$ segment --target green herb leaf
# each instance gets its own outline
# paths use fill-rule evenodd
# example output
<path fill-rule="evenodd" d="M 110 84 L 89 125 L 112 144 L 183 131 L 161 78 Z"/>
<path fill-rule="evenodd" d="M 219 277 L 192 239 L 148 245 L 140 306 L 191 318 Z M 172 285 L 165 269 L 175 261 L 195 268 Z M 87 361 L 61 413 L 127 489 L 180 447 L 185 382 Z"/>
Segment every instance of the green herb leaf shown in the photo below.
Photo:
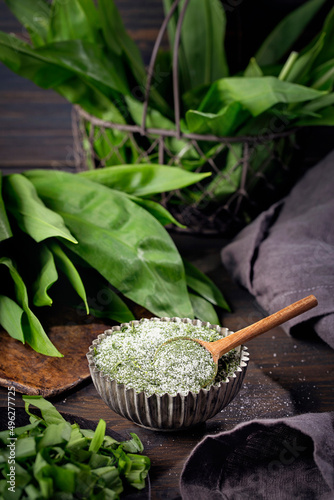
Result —
<path fill-rule="evenodd" d="M 150 200 L 129 195 L 131 200 L 146 210 L 152 215 L 164 226 L 169 224 L 173 224 L 181 228 L 187 227 L 178 222 L 172 215 L 168 210 L 158 203 Z"/>
<path fill-rule="evenodd" d="M 252 57 L 247 67 L 244 72 L 244 76 L 247 77 L 259 77 L 263 76 L 263 73 L 260 67 L 257 62 L 255 57 Z"/>
<path fill-rule="evenodd" d="M 111 167 L 89 171 L 81 172 L 80 176 L 100 184 L 102 184 L 116 190 L 124 191 L 138 197 L 151 195 L 178 189 L 193 184 L 202 180 L 211 175 L 207 173 L 196 174 L 177 167 L 171 167 L 155 164 L 125 165 Z"/>
<path fill-rule="evenodd" d="M 165 116 L 159 111 L 155 109 L 148 108 L 146 117 L 145 126 L 147 128 L 165 129 L 170 130 L 175 130 L 175 123 Z M 135 99 L 130 96 L 126 96 L 125 101 L 127 105 L 132 118 L 135 123 L 140 126 L 142 125 L 142 120 L 144 107 L 143 103 Z"/>
<path fill-rule="evenodd" d="M 30 458 L 36 455 L 36 445 L 34 437 L 27 437 L 23 440 L 19 440 L 16 442 L 15 451 L 15 457 L 17 460 Z"/>
<path fill-rule="evenodd" d="M 113 0 L 98 0 L 98 12 L 104 38 L 109 49 L 113 52 L 118 55 L 124 54 L 132 71 L 138 82 L 144 85 L 146 78 L 146 73 L 145 66 L 143 62 L 141 54 L 137 46 L 128 34 L 124 26 L 123 21 Z"/>
<path fill-rule="evenodd" d="M 219 0 L 192 0 L 188 5 L 182 26 L 181 37 L 181 42 L 179 56 L 179 67 L 182 91 L 184 92 L 204 84 L 208 84 L 218 79 L 228 75 L 228 69 L 224 49 L 225 27 L 226 23 L 225 14 L 222 4 Z M 177 17 L 174 15 L 169 24 L 168 33 L 171 47 L 174 46 Z M 172 4 L 172 0 L 164 0 L 165 14 L 169 11 Z M 178 9 L 179 14 L 184 4 L 184 0 L 179 3 Z"/>
<path fill-rule="evenodd" d="M 245 119 L 249 117 L 249 113 L 244 111 L 241 104 L 238 102 L 231 102 L 218 113 L 217 114 L 209 113 L 193 110 L 189 110 L 186 115 L 187 124 L 190 132 L 202 134 L 212 134 L 218 136 L 227 136 L 232 135 L 235 130 Z"/>
<path fill-rule="evenodd" d="M 313 112 L 317 112 L 322 109 L 329 106 L 333 106 L 334 104 L 334 92 L 332 92 L 317 99 L 313 101 L 308 103 L 302 107 L 303 110 Z"/>
<path fill-rule="evenodd" d="M 86 285 L 86 289 L 90 292 L 87 298 L 90 313 L 98 318 L 107 318 L 122 323 L 126 323 L 135 319 L 131 311 L 120 296 L 102 276 L 97 272 L 91 268 L 89 269 L 82 267 L 82 273 Z"/>
<path fill-rule="evenodd" d="M 38 319 L 34 314 L 29 307 L 27 290 L 25 285 L 15 266 L 10 258 L 4 257 L 0 259 L 0 264 L 5 265 L 8 269 L 15 286 L 16 299 L 18 304 L 24 311 L 24 337 L 27 343 L 36 351 L 46 355 L 60 357 L 62 356 L 49 339 Z"/>
<path fill-rule="evenodd" d="M 305 83 L 305 79 L 307 79 L 309 73 L 316 58 L 321 51 L 324 45 L 325 33 L 322 33 L 311 48 L 306 52 L 300 55 L 296 60 L 292 66 L 288 74 L 285 79 L 286 81 L 300 83 Z"/>
<path fill-rule="evenodd" d="M 43 79 L 47 77 L 48 87 L 55 87 L 73 75 L 77 75 L 86 79 L 98 87 L 102 84 L 109 89 L 119 91 L 125 95 L 129 94 L 129 90 L 122 61 L 115 55 L 107 57 L 100 46 L 92 43 L 79 40 L 71 40 L 53 43 L 34 49 L 13 35 L 0 32 L 1 60 L 14 71 L 23 76 L 32 75 L 32 80 L 39 85 L 47 87 Z M 32 62 L 34 58 L 33 66 L 37 65 L 38 69 L 44 69 L 42 79 L 35 70 L 31 73 L 28 63 Z M 54 75 L 47 73 L 54 70 Z"/>
<path fill-rule="evenodd" d="M 97 452 L 102 445 L 102 444 L 104 440 L 106 428 L 106 422 L 102 419 L 100 419 L 95 431 L 94 436 L 90 443 L 89 450 L 89 451 L 93 452 Z"/>
<path fill-rule="evenodd" d="M 111 91 L 108 92 L 108 97 L 105 95 L 90 82 L 88 80 L 84 81 L 77 75 L 56 86 L 55 90 L 73 104 L 77 104 L 84 110 L 90 114 L 99 118 L 105 120 L 120 124 L 124 124 L 125 120 L 121 113 L 113 102 L 121 101 L 119 97 Z M 103 158 L 103 154 L 98 157 Z M 109 145 L 109 154 L 110 152 L 110 143 Z M 95 151 L 99 154 L 99 150 Z M 107 129 L 105 133 L 109 132 Z"/>
<path fill-rule="evenodd" d="M 302 33 L 326 0 L 309 0 L 296 9 L 282 20 L 270 34 L 262 44 L 255 56 L 257 63 L 261 66 L 277 63 L 292 46 Z"/>
<path fill-rule="evenodd" d="M 67 40 L 69 41 L 55 42 L 34 50 L 33 53 L 42 60 L 56 64 L 81 76 L 95 84 L 102 84 L 109 88 L 120 92 L 125 95 L 129 94 L 129 90 L 122 61 L 116 56 L 106 56 L 100 46 L 92 43 L 79 40 Z"/>
<path fill-rule="evenodd" d="M 322 50 L 318 56 L 315 62 L 316 66 L 323 64 L 329 60 L 334 58 L 334 8 L 333 6 L 326 18 L 323 26 L 322 33 L 326 33 Z"/>
<path fill-rule="evenodd" d="M 58 268 L 63 272 L 72 286 L 79 296 L 83 301 L 88 315 L 89 311 L 89 307 L 88 306 L 85 288 L 78 272 L 73 263 L 59 245 L 56 241 L 52 240 L 48 242 L 48 246 L 51 251 L 52 252 Z"/>
<path fill-rule="evenodd" d="M 14 301 L 10 298 L 4 295 L 0 295 L 0 323 L 10 336 L 24 343 L 25 343 L 24 334 L 22 326 L 22 316 L 24 313 L 23 309 Z"/>
<path fill-rule="evenodd" d="M 208 190 L 214 194 L 216 200 L 222 202 L 228 198 L 232 194 L 237 191 L 240 185 L 243 167 L 242 159 L 243 157 L 243 143 L 233 143 L 230 147 L 227 155 L 225 164 L 223 168 L 208 186 Z"/>
<path fill-rule="evenodd" d="M 22 398 L 25 403 L 25 409 L 28 414 L 32 418 L 33 422 L 37 417 L 29 411 L 30 404 L 41 410 L 42 417 L 48 425 L 54 424 L 58 424 L 66 422 L 65 420 L 55 407 L 49 401 L 45 400 L 42 396 L 36 395 L 23 395 Z"/>
<path fill-rule="evenodd" d="M 62 41 L 79 39 L 94 43 L 98 41 L 97 30 L 97 12 L 92 1 L 90 0 L 86 1 L 80 0 L 73 0 L 65 2 L 61 0 L 54 0 L 51 9 L 50 21 L 48 35 L 48 42 Z M 95 21 L 95 26 L 91 24 Z"/>
<path fill-rule="evenodd" d="M 35 0 L 5 0 L 7 5 L 15 16 L 28 31 L 30 35 L 31 39 L 35 46 L 39 46 L 46 43 L 51 10 L 49 4 L 44 0 L 39 0 L 37 7 Z"/>
<path fill-rule="evenodd" d="M 107 318 L 116 321 L 120 323 L 127 322 L 134 320 L 135 318 L 132 313 L 122 299 L 114 292 L 112 292 L 113 298 L 112 308 L 108 308 L 104 307 L 103 309 L 97 309 L 93 306 L 89 306 L 89 310 L 92 315 L 97 318 Z"/>
<path fill-rule="evenodd" d="M 311 86 L 316 89 L 319 90 L 332 91 L 334 84 L 334 59 L 330 59 L 330 60 L 322 64 L 315 69 L 310 76 Z"/>
<path fill-rule="evenodd" d="M 127 455 L 131 462 L 131 467 L 130 471 L 125 473 L 125 478 L 130 485 L 139 490 L 143 489 L 145 486 L 145 478 L 147 477 L 150 466 L 150 459 L 146 456 L 128 453 Z"/>
<path fill-rule="evenodd" d="M 0 242 L 12 237 L 12 233 L 10 225 L 8 219 L 4 203 L 2 196 L 2 174 L 0 170 Z"/>
<path fill-rule="evenodd" d="M 229 311 L 230 309 L 222 294 L 216 285 L 204 274 L 194 266 L 190 262 L 185 259 L 183 259 L 186 274 L 186 278 L 188 286 L 198 294 L 213 304 Z"/>
<path fill-rule="evenodd" d="M 21 229 L 32 237 L 37 243 L 53 236 L 61 237 L 77 244 L 77 242 L 65 225 L 63 220 L 60 215 L 47 208 L 37 194 L 33 185 L 27 178 L 20 174 L 12 174 L 4 178 L 4 198 L 9 212 L 16 218 L 17 222 Z"/>
<path fill-rule="evenodd" d="M 159 222 L 146 211 L 118 192 L 79 176 L 63 172 L 54 172 L 30 171 L 25 174 L 35 186 L 39 194 L 48 206 L 62 215 L 67 225 L 80 241 L 79 245 L 68 245 L 70 249 L 79 255 L 126 296 L 159 316 L 169 316 L 192 317 L 192 310 L 187 292 L 182 262 L 174 244 Z M 172 295 L 173 303 L 169 300 Z"/>
<path fill-rule="evenodd" d="M 225 107 L 228 104 L 235 101 L 240 102 L 253 116 L 257 116 L 279 103 L 290 103 L 301 102 L 318 98 L 323 94 L 322 92 L 300 85 L 278 80 L 277 78 L 269 76 L 259 78 L 255 77 L 254 78 L 236 77 L 221 79 L 214 83 L 204 99 L 200 107 L 200 111 L 209 112 L 214 112 Z"/>
<path fill-rule="evenodd" d="M 134 453 L 142 452 L 144 449 L 143 445 L 141 441 L 135 433 L 130 432 L 131 438 L 131 440 L 121 442 L 120 444 L 122 445 L 123 450 L 127 452 Z"/>
<path fill-rule="evenodd" d="M 189 294 L 194 312 L 195 317 L 203 321 L 210 322 L 211 324 L 218 325 L 219 323 L 219 319 L 215 310 L 212 304 L 205 299 L 196 294 L 190 293 Z"/>
<path fill-rule="evenodd" d="M 48 424 L 48 425 L 44 432 L 43 437 L 39 440 L 38 445 L 38 450 L 42 450 L 47 447 L 60 445 L 66 442 L 70 439 L 72 429 L 70 424 L 67 422 L 62 422 L 58 423 Z"/>
<path fill-rule="evenodd" d="M 67 68 L 60 67 L 60 66 L 37 56 L 35 52 L 30 45 L 24 42 L 20 39 L 11 34 L 4 33 L 0 31 L 0 60 L 13 71 L 19 75 L 32 81 L 39 86 L 47 89 L 56 87 L 73 76 L 73 72 Z"/>
<path fill-rule="evenodd" d="M 122 19 L 116 6 L 114 0 L 98 0 L 98 10 L 103 34 L 106 44 L 110 51 L 118 56 L 123 56 L 123 60 L 130 69 L 134 77 L 138 84 L 138 90 L 144 95 L 147 76 L 146 70 L 142 58 L 141 53 L 133 40 L 128 34 L 124 26 Z M 152 86 L 150 96 L 152 101 L 159 110 L 168 116 L 170 113 L 169 107 L 160 94 Z"/>
<path fill-rule="evenodd" d="M 33 301 L 36 306 L 51 306 L 53 301 L 47 293 L 49 289 L 58 279 L 58 275 L 54 261 L 53 255 L 45 244 L 38 247 L 39 253 L 40 270 L 38 275 L 32 286 L 32 289 L 34 293 Z"/>
<path fill-rule="evenodd" d="M 304 118 L 297 121 L 296 124 L 298 126 L 333 126 L 334 124 L 334 107 L 332 106 L 331 106 L 326 108 L 322 109 L 318 112 L 319 116 L 320 117 L 308 118 Z"/>

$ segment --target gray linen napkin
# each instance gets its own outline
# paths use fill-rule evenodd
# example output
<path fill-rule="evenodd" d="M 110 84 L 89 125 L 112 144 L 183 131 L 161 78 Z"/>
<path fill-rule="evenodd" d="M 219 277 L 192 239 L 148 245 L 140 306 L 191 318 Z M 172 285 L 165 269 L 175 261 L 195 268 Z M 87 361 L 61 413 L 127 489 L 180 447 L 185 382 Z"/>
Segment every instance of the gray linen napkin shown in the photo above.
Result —
<path fill-rule="evenodd" d="M 312 293 L 318 298 L 319 306 L 286 323 L 282 327 L 288 332 L 297 325 L 308 323 L 322 339 L 334 348 L 334 150 L 317 165 L 309 170 L 286 197 L 259 215 L 253 222 L 240 232 L 234 240 L 222 250 L 222 260 L 229 273 L 253 294 L 264 310 L 270 314 Z"/>
<path fill-rule="evenodd" d="M 334 412 L 330 413 L 313 413 L 278 419 L 259 419 L 240 424 L 232 430 L 204 438 L 194 449 L 185 463 L 180 480 L 180 489 L 183 500 L 290 500 L 295 498 L 302 500 L 332 500 L 334 496 Z"/>

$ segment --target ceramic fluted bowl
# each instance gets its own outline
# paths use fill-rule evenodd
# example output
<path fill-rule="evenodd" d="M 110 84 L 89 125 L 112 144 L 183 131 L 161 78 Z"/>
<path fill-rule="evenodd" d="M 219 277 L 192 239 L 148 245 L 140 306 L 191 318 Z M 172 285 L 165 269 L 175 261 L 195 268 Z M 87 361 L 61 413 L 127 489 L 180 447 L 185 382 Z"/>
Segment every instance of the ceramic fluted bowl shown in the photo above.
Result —
<path fill-rule="evenodd" d="M 87 355 L 91 376 L 96 390 L 107 405 L 115 412 L 140 426 L 154 430 L 165 431 L 174 431 L 191 427 L 204 422 L 213 417 L 231 402 L 239 392 L 247 369 L 249 358 L 247 347 L 241 346 L 237 348 L 239 363 L 232 376 L 216 385 L 212 385 L 209 389 L 202 389 L 196 393 L 190 392 L 186 395 L 179 393 L 173 396 L 168 394 L 159 395 L 155 394 L 148 396 L 143 392 L 138 393 L 113 379 L 96 367 L 94 357 L 94 348 L 105 338 L 128 324 L 121 324 L 105 331 L 97 337 L 89 348 Z M 226 328 L 197 320 L 174 318 L 152 318 L 148 321 L 171 322 L 180 322 L 189 323 L 195 326 L 205 326 L 217 330 L 223 337 L 233 333 Z M 148 319 L 137 321 L 129 323 L 135 325 Z"/>

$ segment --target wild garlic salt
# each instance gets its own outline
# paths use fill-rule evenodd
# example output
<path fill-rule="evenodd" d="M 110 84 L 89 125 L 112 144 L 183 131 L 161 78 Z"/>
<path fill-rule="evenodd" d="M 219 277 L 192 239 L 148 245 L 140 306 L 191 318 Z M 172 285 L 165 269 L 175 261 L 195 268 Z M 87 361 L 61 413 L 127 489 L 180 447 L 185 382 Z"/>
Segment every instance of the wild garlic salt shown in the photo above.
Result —
<path fill-rule="evenodd" d="M 203 326 L 197 326 L 181 322 L 165 322 L 144 320 L 138 324 L 124 326 L 121 331 L 114 331 L 96 346 L 94 358 L 97 368 L 128 388 L 132 388 L 138 393 L 144 391 L 147 396 L 154 394 L 161 395 L 167 393 L 174 396 L 178 393 L 198 392 L 203 384 L 203 380 L 208 381 L 212 372 L 212 362 L 210 354 L 208 359 L 203 362 L 206 352 L 204 352 L 204 358 L 199 359 L 197 350 L 197 346 L 204 350 L 200 345 L 190 341 L 187 341 L 195 345 L 193 360 L 182 363 L 182 350 L 185 346 L 180 344 L 178 349 L 178 341 L 172 348 L 177 350 L 173 355 L 169 353 L 166 361 L 160 356 L 155 359 L 156 351 L 163 343 L 172 338 L 185 336 L 210 341 L 218 340 L 221 336 L 216 330 Z M 239 362 L 239 354 L 234 350 L 223 356 L 219 362 L 218 372 L 214 382 L 216 384 L 233 374 Z M 175 362 L 175 356 L 179 359 Z"/>

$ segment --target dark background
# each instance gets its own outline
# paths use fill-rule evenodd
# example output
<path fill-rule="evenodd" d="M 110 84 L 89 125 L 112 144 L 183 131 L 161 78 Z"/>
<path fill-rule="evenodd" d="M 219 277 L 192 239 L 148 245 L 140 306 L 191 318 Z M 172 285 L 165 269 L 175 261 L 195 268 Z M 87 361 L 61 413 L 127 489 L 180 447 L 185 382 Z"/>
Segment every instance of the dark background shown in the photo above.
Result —
<path fill-rule="evenodd" d="M 29 81 L 17 76 L 0 63 L 0 169 L 4 172 L 39 167 L 59 167 L 74 168 L 71 123 L 71 105 L 55 92 L 40 89 Z M 223 0 L 227 18 L 226 50 L 229 64 L 232 73 L 244 68 L 265 37 L 284 16 L 304 2 L 299 0 Z M 163 19 L 162 0 L 116 0 L 127 28 L 140 47 L 146 63 L 148 63 L 153 44 Z M 305 134 L 302 147 L 310 148 L 310 135 L 316 145 L 316 150 L 307 151 L 310 164 L 331 149 L 332 132 L 323 128 Z M 5 4 L 4 0 L 0 0 L 0 30 L 18 34 L 22 33 L 22 28 Z M 329 0 L 314 19 L 311 26 L 295 46 L 297 50 L 313 37 L 321 27 L 325 16 L 333 2 Z"/>

